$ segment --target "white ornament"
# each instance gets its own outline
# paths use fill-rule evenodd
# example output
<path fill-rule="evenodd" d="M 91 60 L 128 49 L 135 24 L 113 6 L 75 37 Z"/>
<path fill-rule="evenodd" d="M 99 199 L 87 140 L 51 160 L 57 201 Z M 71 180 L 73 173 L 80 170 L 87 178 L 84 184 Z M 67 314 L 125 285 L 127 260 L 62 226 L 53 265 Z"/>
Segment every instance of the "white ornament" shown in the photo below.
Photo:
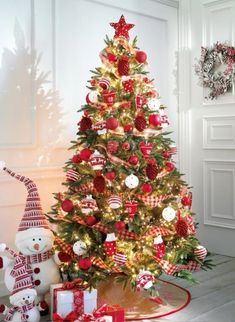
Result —
<path fill-rule="evenodd" d="M 95 170 L 102 170 L 103 166 L 106 162 L 106 160 L 105 156 L 100 153 L 99 151 L 95 150 L 93 154 L 90 157 L 89 161 L 94 171 Z"/>
<path fill-rule="evenodd" d="M 76 255 L 81 256 L 87 253 L 87 247 L 86 243 L 81 240 L 79 240 L 75 242 L 73 246 L 73 250 Z"/>
<path fill-rule="evenodd" d="M 87 215 L 91 213 L 93 210 L 94 212 L 95 206 L 96 208 L 96 203 L 95 199 L 93 199 L 92 195 L 87 195 L 86 198 L 84 198 L 81 202 L 81 211 L 82 213 Z"/>
<path fill-rule="evenodd" d="M 153 285 L 153 281 L 154 279 L 152 273 L 149 271 L 144 270 L 140 270 L 139 274 L 137 276 L 136 281 L 137 285 L 137 289 L 141 289 L 142 288 L 146 290 L 152 287 Z"/>
<path fill-rule="evenodd" d="M 198 245 L 194 251 L 194 253 L 198 258 L 199 260 L 203 261 L 205 258 L 207 254 L 207 250 L 204 246 L 200 245 L 199 246 Z"/>
<path fill-rule="evenodd" d="M 161 103 L 159 99 L 155 98 L 150 98 L 152 99 L 149 99 L 147 103 L 149 110 L 154 111 L 158 111 L 161 105 Z"/>
<path fill-rule="evenodd" d="M 176 214 L 176 212 L 172 207 L 168 206 L 169 207 L 164 208 L 162 212 L 162 215 L 165 220 L 169 222 L 173 220 L 175 218 Z"/>
<path fill-rule="evenodd" d="M 117 195 L 111 195 L 109 199 L 108 200 L 109 207 L 112 209 L 117 209 L 121 207 L 121 198 Z"/>
<path fill-rule="evenodd" d="M 154 245 L 161 244 L 163 243 L 163 240 L 161 235 L 159 235 L 155 237 L 154 240 Z"/>
<path fill-rule="evenodd" d="M 133 189 L 135 188 L 139 185 L 139 181 L 138 177 L 132 174 L 128 176 L 127 176 L 125 180 L 125 183 L 128 188 Z"/>

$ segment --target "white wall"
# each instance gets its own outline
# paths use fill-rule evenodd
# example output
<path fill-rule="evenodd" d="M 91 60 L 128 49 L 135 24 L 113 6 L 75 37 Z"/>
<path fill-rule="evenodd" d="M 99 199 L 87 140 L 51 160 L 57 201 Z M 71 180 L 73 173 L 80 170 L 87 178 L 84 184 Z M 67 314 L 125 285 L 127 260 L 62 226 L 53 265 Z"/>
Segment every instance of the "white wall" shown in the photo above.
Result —
<path fill-rule="evenodd" d="M 162 102 L 169 107 L 168 111 L 174 132 L 173 137 L 178 142 L 177 92 L 177 74 L 176 55 L 178 43 L 177 12 L 177 2 L 170 0 L 165 1 L 113 0 L 0 0 L 0 160 L 5 160 L 8 167 L 32 178 L 38 185 L 44 210 L 48 211 L 53 202 L 52 192 L 60 191 L 63 178 L 62 166 L 72 153 L 67 151 L 70 140 L 75 139 L 78 117 L 77 110 L 84 102 L 87 91 L 86 87 L 90 74 L 89 70 L 100 65 L 99 52 L 105 45 L 103 41 L 105 34 L 113 36 L 113 30 L 108 22 L 117 21 L 123 12 L 127 20 L 137 25 L 130 33 L 132 37 L 138 35 L 138 46 L 147 52 L 151 76 L 155 78 L 155 83 L 162 97 Z M 0 242 L 6 242 L 9 246 L 14 247 L 14 236 L 24 209 L 26 193 L 23 185 L 4 174 L 0 174 L 0 207 L 1 221 L 5 225 L 0 225 Z M 5 292 L 0 274 L 0 295 Z M 31 64 L 39 56 L 40 60 L 36 67 Z"/>
<path fill-rule="evenodd" d="M 180 16 L 180 60 L 179 71 L 180 75 L 179 82 L 179 106 L 180 110 L 179 117 L 180 136 L 181 172 L 187 173 L 187 179 L 193 187 L 193 208 L 197 215 L 196 217 L 199 224 L 199 239 L 213 252 L 235 256 L 235 232 L 235 203 L 234 199 L 235 193 L 235 114 L 234 110 L 235 104 L 235 98 L 234 89 L 224 95 L 220 96 L 217 100 L 209 101 L 205 99 L 207 91 L 198 85 L 198 78 L 195 74 L 193 66 L 200 55 L 201 46 L 211 46 L 218 41 L 225 42 L 235 45 L 235 27 L 234 23 L 235 11 L 235 0 L 180 0 L 179 12 Z"/>

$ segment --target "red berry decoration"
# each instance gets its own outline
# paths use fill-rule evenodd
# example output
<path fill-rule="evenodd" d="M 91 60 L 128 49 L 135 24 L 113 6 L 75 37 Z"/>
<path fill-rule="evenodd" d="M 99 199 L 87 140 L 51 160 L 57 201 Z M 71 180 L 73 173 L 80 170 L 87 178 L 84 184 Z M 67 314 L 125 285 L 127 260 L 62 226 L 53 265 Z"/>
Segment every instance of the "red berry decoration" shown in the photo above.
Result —
<path fill-rule="evenodd" d="M 167 159 L 169 159 L 171 156 L 172 155 L 171 150 L 166 150 L 162 152 L 163 157 Z"/>
<path fill-rule="evenodd" d="M 93 184 L 96 191 L 100 193 L 104 192 L 106 185 L 104 177 L 101 175 L 99 175 L 95 177 L 93 181 Z"/>
<path fill-rule="evenodd" d="M 147 59 L 147 56 L 145 52 L 143 51 L 136 51 L 135 58 L 139 63 L 145 63 Z"/>
<path fill-rule="evenodd" d="M 124 80 L 122 81 L 122 85 L 124 89 L 124 91 L 128 93 L 132 92 L 134 88 L 133 87 L 134 80 L 130 79 L 126 80 Z"/>
<path fill-rule="evenodd" d="M 92 152 L 89 148 L 85 148 L 81 150 L 79 155 L 80 159 L 84 161 L 88 161 L 92 153 Z"/>
<path fill-rule="evenodd" d="M 80 163 L 82 161 L 80 157 L 80 155 L 73 155 L 73 157 L 71 159 L 73 163 Z"/>
<path fill-rule="evenodd" d="M 123 127 L 125 133 L 128 133 L 132 131 L 133 129 L 133 128 L 132 124 L 125 124 Z"/>
<path fill-rule="evenodd" d="M 108 152 L 113 154 L 117 152 L 119 147 L 119 142 L 115 141 L 116 140 L 112 140 L 107 143 L 107 148 Z"/>
<path fill-rule="evenodd" d="M 108 117 L 110 118 L 106 119 L 106 123 L 107 129 L 114 130 L 118 127 L 119 124 L 117 119 L 114 117 Z"/>
<path fill-rule="evenodd" d="M 117 174 L 113 171 L 109 171 L 105 173 L 106 178 L 111 181 L 115 179 L 116 175 Z"/>
<path fill-rule="evenodd" d="M 92 215 L 88 215 L 87 217 L 86 215 L 85 221 L 88 226 L 92 226 L 97 223 L 97 221 L 96 217 Z"/>
<path fill-rule="evenodd" d="M 149 115 L 149 123 L 154 126 L 160 126 L 161 124 L 161 118 L 159 114 L 153 114 Z"/>
<path fill-rule="evenodd" d="M 156 179 L 158 173 L 158 169 L 156 165 L 157 164 L 155 164 L 151 162 L 149 162 L 146 167 L 146 173 L 147 177 L 151 180 L 155 180 L 155 177 Z"/>
<path fill-rule="evenodd" d="M 179 218 L 176 223 L 175 225 L 176 233 L 181 237 L 187 237 L 188 233 L 188 226 L 187 222 L 183 219 Z"/>
<path fill-rule="evenodd" d="M 137 165 L 139 161 L 138 157 L 136 155 L 132 155 L 128 158 L 128 162 L 132 165 Z"/>
<path fill-rule="evenodd" d="M 169 161 L 168 160 L 165 164 L 165 168 L 167 172 L 169 172 L 173 171 L 175 167 L 173 163 Z"/>
<path fill-rule="evenodd" d="M 64 210 L 62 211 L 69 212 L 72 210 L 73 210 L 74 206 L 73 202 L 69 199 L 64 199 L 66 200 L 63 200 L 61 204 L 61 208 Z"/>
<path fill-rule="evenodd" d="M 88 117 L 82 117 L 81 121 L 79 123 L 81 133 L 82 132 L 87 131 L 85 130 L 91 129 L 92 125 L 92 120 Z"/>
<path fill-rule="evenodd" d="M 140 132 L 144 131 L 146 127 L 147 123 L 146 125 L 146 121 L 144 117 L 145 116 L 139 115 L 135 118 L 135 128 Z"/>
<path fill-rule="evenodd" d="M 122 149 L 128 151 L 130 148 L 130 144 L 127 140 L 126 142 L 122 143 Z"/>
<path fill-rule="evenodd" d="M 91 260 L 89 259 L 91 258 L 86 257 L 88 258 L 79 258 L 78 263 L 79 268 L 82 269 L 86 270 L 90 268 L 92 264 Z"/>
<path fill-rule="evenodd" d="M 128 58 L 127 56 L 123 56 L 123 57 L 119 59 L 118 64 L 118 72 L 120 76 L 127 76 L 129 73 L 129 65 Z"/>
<path fill-rule="evenodd" d="M 141 188 L 143 193 L 148 193 L 152 192 L 152 185 L 149 183 L 144 183 Z"/>
<path fill-rule="evenodd" d="M 125 227 L 125 222 L 120 220 L 116 222 L 115 222 L 114 226 L 117 231 L 122 231 Z"/>

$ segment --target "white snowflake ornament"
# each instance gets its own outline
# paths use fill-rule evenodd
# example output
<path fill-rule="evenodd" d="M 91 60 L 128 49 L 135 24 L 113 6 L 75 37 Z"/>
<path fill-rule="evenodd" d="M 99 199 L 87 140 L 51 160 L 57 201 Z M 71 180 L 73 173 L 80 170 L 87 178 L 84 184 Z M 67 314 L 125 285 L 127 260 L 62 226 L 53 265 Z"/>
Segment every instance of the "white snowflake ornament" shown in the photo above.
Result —
<path fill-rule="evenodd" d="M 176 212 L 172 207 L 168 206 L 169 207 L 164 208 L 162 212 L 162 216 L 165 220 L 169 222 L 173 220 L 176 216 Z"/>
<path fill-rule="evenodd" d="M 87 253 L 87 247 L 86 243 L 81 240 L 79 240 L 75 242 L 73 246 L 73 250 L 76 255 L 81 256 Z"/>
<path fill-rule="evenodd" d="M 132 189 L 136 188 L 139 184 L 139 180 L 138 177 L 132 174 L 128 176 L 127 176 L 125 180 L 125 184 L 128 188 Z"/>
<path fill-rule="evenodd" d="M 149 109 L 149 110 L 154 111 L 158 111 L 161 105 L 161 103 L 159 99 L 155 98 L 152 98 L 148 100 L 147 105 Z"/>

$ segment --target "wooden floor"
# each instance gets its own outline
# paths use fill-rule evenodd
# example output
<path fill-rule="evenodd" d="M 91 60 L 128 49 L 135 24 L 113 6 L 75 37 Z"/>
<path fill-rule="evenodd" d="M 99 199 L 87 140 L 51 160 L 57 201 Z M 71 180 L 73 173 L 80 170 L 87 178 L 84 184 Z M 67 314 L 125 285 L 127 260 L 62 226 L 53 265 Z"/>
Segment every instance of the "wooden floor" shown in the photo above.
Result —
<path fill-rule="evenodd" d="M 195 273 L 195 277 L 199 280 L 200 284 L 196 285 L 191 285 L 184 281 L 170 277 L 164 276 L 165 281 L 166 280 L 172 281 L 179 285 L 188 289 L 191 293 L 192 299 L 189 305 L 185 308 L 177 313 L 158 319 L 154 319 L 150 321 L 159 322 L 169 321 L 176 322 L 235 322 L 235 258 L 219 255 L 212 255 L 211 258 L 217 266 L 211 271 L 202 271 Z M 7 303 L 7 298 L 0 298 L 0 303 Z M 40 320 L 43 321 L 49 321 L 49 317 L 45 317 Z M 141 320 L 146 322 L 151 320 Z"/>

